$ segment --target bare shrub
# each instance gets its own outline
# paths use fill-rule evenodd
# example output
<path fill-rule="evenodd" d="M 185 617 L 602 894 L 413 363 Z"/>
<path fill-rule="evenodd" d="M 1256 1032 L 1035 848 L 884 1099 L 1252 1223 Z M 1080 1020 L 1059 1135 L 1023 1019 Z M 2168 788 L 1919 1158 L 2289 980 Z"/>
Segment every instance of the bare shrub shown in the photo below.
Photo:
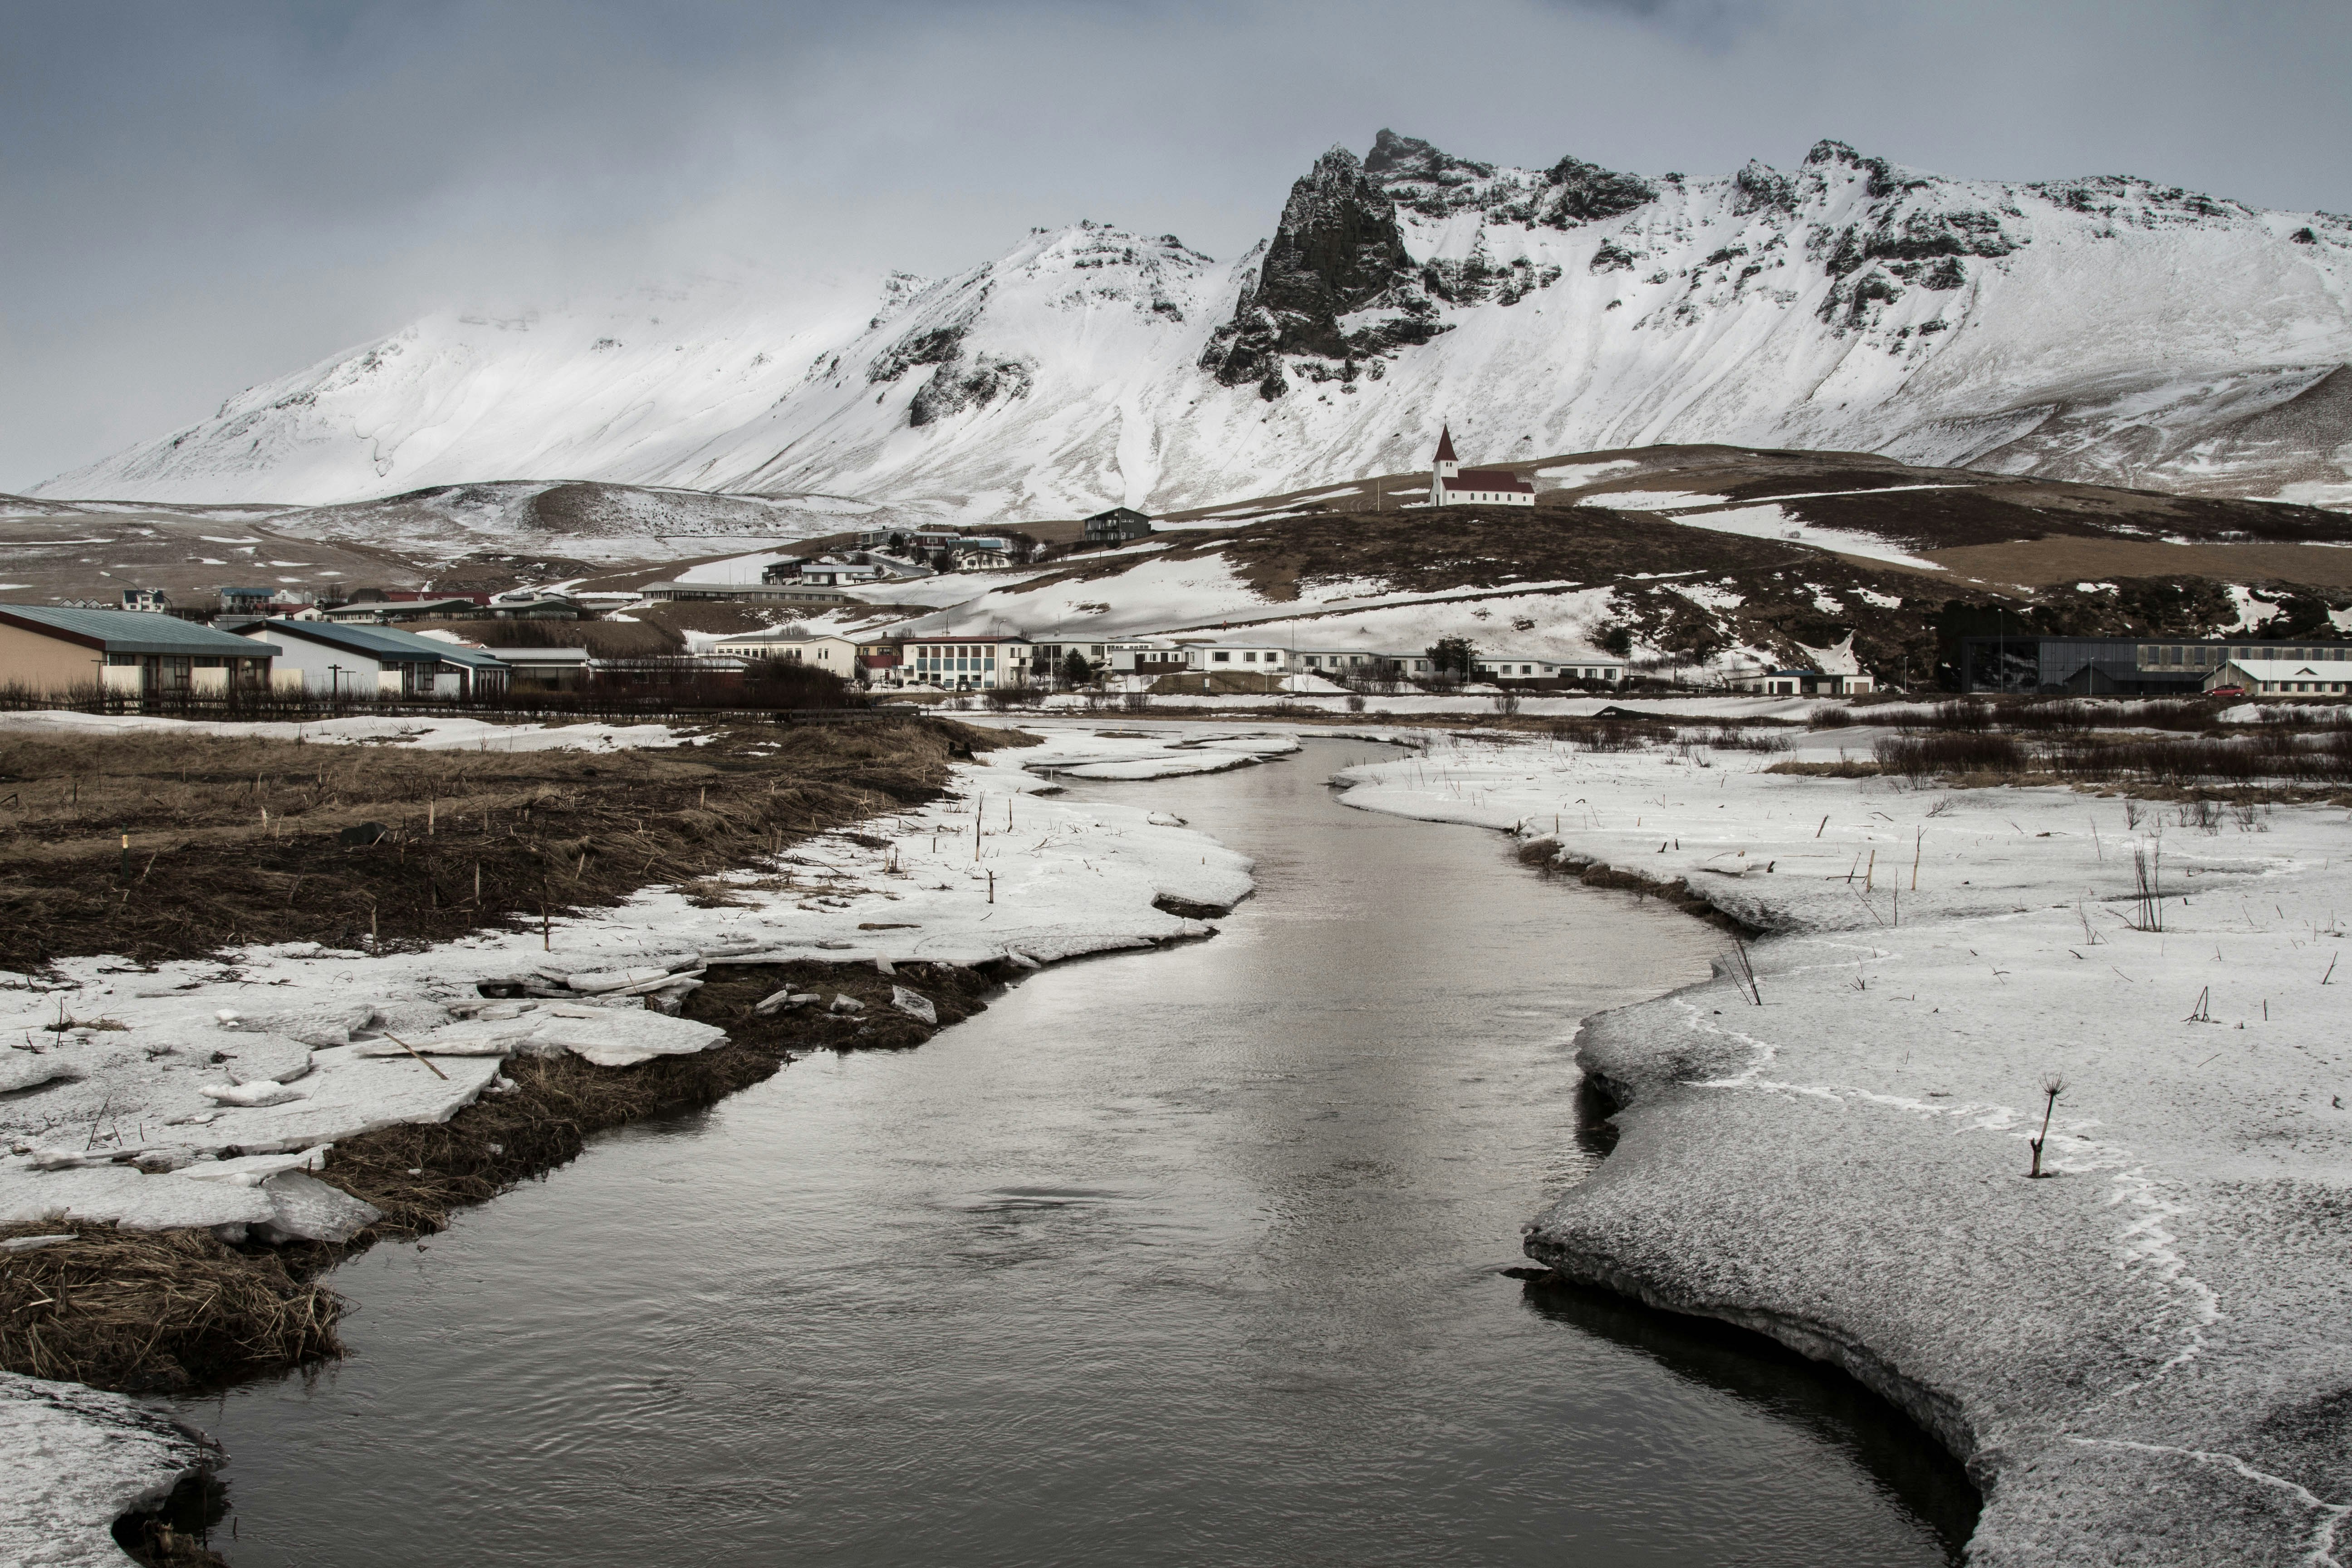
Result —
<path fill-rule="evenodd" d="M 1915 782 L 1939 774 L 2013 773 L 2023 770 L 2024 754 L 2014 739 L 2000 733 L 1962 731 L 1920 735 L 1904 734 L 1882 737 L 1874 744 L 1874 755 L 1883 772 L 1900 774 Z"/>

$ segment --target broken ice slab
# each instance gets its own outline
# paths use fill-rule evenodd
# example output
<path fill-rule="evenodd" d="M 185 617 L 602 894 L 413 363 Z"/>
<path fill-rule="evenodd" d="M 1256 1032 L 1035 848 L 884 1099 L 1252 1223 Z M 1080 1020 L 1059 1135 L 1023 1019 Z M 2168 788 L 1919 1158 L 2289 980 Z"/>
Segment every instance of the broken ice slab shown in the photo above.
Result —
<path fill-rule="evenodd" d="M 892 1005 L 898 1010 L 925 1024 L 936 1026 L 939 1022 L 935 1006 L 929 999 L 902 985 L 893 985 Z"/>
<path fill-rule="evenodd" d="M 273 1106 L 305 1098 L 304 1090 L 265 1079 L 239 1084 L 213 1084 L 199 1086 L 198 1093 L 231 1107 L 248 1108 Z"/>
<path fill-rule="evenodd" d="M 594 1065 L 615 1068 L 635 1065 L 658 1056 L 692 1054 L 719 1046 L 727 1040 L 725 1031 L 710 1025 L 650 1013 L 594 1009 L 551 1008 L 531 1037 L 534 1045 L 546 1049 L 569 1049 Z"/>
<path fill-rule="evenodd" d="M 317 1051 L 312 1076 L 303 1082 L 309 1098 L 271 1107 L 226 1110 L 203 1131 L 205 1147 L 218 1148 L 233 1144 L 255 1153 L 302 1148 L 396 1124 L 442 1122 L 472 1100 L 502 1068 L 502 1057 L 439 1058 L 440 1077 L 403 1052 L 390 1058 L 367 1057 L 358 1046 Z"/>
<path fill-rule="evenodd" d="M 272 1177 L 292 1171 L 313 1171 L 322 1168 L 332 1144 L 320 1144 L 303 1150 L 198 1162 L 173 1173 L 183 1179 L 215 1182 L 231 1185 L 259 1186 Z"/>
<path fill-rule="evenodd" d="M 242 1081 L 263 1079 L 289 1084 L 310 1072 L 313 1047 L 302 1039 L 282 1033 L 248 1032 L 247 1028 L 216 1033 L 201 1030 L 188 1045 L 199 1063 L 215 1056 L 230 1079 Z"/>
<path fill-rule="evenodd" d="M 262 1184 L 273 1210 L 269 1218 L 250 1227 L 251 1238 L 278 1245 L 294 1239 L 341 1244 L 366 1226 L 383 1217 L 381 1211 L 328 1184 L 296 1171 L 275 1175 Z"/>

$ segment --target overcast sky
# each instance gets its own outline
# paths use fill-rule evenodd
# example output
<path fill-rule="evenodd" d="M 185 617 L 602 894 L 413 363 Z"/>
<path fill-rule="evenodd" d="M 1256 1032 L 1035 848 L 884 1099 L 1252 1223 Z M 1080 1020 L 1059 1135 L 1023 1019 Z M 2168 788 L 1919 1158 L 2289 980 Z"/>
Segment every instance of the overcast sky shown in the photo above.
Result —
<path fill-rule="evenodd" d="M 1452 5 L 862 0 L 858 4 L 411 0 L 383 4 L 0 0 L 0 489 L 13 489 L 210 414 L 225 396 L 452 304 L 511 305 L 747 261 L 777 274 L 952 271 L 988 258 L 1035 225 L 1109 220 L 1228 257 L 1269 232 L 1290 181 L 1335 141 L 1361 152 L 1383 125 L 1480 160 L 1542 165 L 1568 153 L 1635 173 L 1726 174 L 1751 157 L 1789 167 L 1824 135 L 1940 174 L 2018 179 L 2128 172 L 2273 207 L 2352 210 L 2352 36 L 2342 1 L 2068 0 L 1459 0 Z"/>

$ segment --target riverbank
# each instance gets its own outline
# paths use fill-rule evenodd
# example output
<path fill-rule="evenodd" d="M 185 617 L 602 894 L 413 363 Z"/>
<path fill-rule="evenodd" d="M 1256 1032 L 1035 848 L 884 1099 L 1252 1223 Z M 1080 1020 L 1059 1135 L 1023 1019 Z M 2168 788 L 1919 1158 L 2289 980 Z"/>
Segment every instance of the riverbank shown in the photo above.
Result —
<path fill-rule="evenodd" d="M 146 1386 L 182 1386 L 331 1350 L 331 1300 L 311 1282 L 319 1269 L 373 1235 L 410 1233 L 575 1152 L 586 1131 L 720 1095 L 776 1069 L 796 1050 L 909 1045 L 976 1006 L 988 980 L 1063 959 L 1209 934 L 1196 913 L 1225 909 L 1250 890 L 1248 863 L 1176 824 L 1135 808 L 1075 806 L 1036 797 L 1044 780 L 949 759 L 953 727 L 939 729 L 935 773 L 871 798 L 855 826 L 800 834 L 779 852 L 733 841 L 734 870 L 696 865 L 686 879 L 439 942 L 356 941 L 350 933 L 132 963 L 117 955 L 62 956 L 9 981 L 21 1000 L 0 1033 L 20 1040 L 0 1110 L 0 1235 L 9 1246 L 0 1282 L 12 1295 L 6 1363 Z M 0 1561 L 119 1563 L 107 1524 L 207 1461 L 203 1446 L 119 1401 L 47 1380 L 4 1375 L 11 1455 L 26 1455 L 25 1509 L 0 1515 Z M 209 1304 L 171 1262 L 133 1281 L 114 1267 L 140 1237 L 178 1239 L 187 1258 L 235 1272 L 278 1272 L 292 1332 L 208 1331 Z M 104 1352 L 89 1368 L 42 1361 L 60 1346 L 92 1342 Z M 152 1331 L 126 1358 L 114 1328 L 137 1321 Z"/>
<path fill-rule="evenodd" d="M 1967 1464 L 1987 1499 L 1970 1560 L 1999 1564 L 2331 1563 L 2352 1496 L 2352 1346 L 2341 1327 L 2342 1262 L 2352 1244 L 2352 1068 L 2343 1045 L 2352 972 L 2332 969 L 2352 910 L 2352 865 L 2340 806 L 2138 801 L 2055 787 L 1959 789 L 1767 770 L 1869 755 L 1875 731 L 1853 727 L 1806 736 L 1778 756 L 1691 742 L 1622 751 L 1424 732 L 1423 755 L 1345 774 L 1347 805 L 1514 833 L 1531 858 L 1611 885 L 1648 885 L 1772 936 L 1740 948 L 1728 933 L 1712 982 L 1586 1021 L 1578 1056 L 1616 1106 L 1613 1155 L 1529 1228 L 1528 1252 L 1561 1273 L 1672 1310 L 1738 1322 L 1844 1368 L 1904 1407 Z M 2047 1108 L 2042 1181 L 2028 1177 Z"/>

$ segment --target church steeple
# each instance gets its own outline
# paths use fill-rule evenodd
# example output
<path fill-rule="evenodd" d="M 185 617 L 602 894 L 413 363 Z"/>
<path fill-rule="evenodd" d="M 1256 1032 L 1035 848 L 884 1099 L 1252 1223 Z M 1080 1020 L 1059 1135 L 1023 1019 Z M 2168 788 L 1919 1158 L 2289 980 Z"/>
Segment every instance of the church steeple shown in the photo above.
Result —
<path fill-rule="evenodd" d="M 1444 486 L 1447 479 L 1456 477 L 1459 471 L 1459 463 L 1450 435 L 1450 426 L 1442 425 L 1440 440 L 1433 458 L 1431 483 L 1431 505 L 1444 505 Z"/>

